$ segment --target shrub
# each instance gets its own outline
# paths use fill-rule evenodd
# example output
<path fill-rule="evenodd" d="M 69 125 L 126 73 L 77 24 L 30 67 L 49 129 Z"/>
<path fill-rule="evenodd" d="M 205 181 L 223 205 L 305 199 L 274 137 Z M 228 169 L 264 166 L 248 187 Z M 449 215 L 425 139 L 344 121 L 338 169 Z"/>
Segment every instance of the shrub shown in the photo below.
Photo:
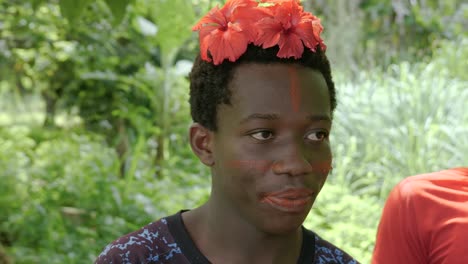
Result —
<path fill-rule="evenodd" d="M 427 64 L 421 63 L 412 65 L 406 62 L 389 67 L 386 72 L 362 72 L 355 82 L 348 82 L 342 78 L 338 78 L 339 105 L 336 112 L 331 141 L 334 155 L 334 169 L 326 185 L 320 195 L 306 223 L 310 227 L 360 260 L 364 263 L 369 263 L 375 240 L 375 233 L 385 199 L 392 187 L 406 176 L 465 165 L 468 158 L 468 113 L 465 109 L 468 98 L 467 81 L 460 78 L 454 78 L 454 72 L 438 59 Z M 451 50 L 458 53 L 463 51 Z"/>

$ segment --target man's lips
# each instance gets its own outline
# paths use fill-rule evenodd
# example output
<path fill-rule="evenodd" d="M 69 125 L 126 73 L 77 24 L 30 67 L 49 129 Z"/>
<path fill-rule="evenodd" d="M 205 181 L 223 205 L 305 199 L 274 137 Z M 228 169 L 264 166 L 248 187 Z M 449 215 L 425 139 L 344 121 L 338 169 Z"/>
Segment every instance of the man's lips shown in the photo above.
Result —
<path fill-rule="evenodd" d="M 284 212 L 292 213 L 296 213 L 303 212 L 312 199 L 313 191 L 303 188 L 298 188 L 294 189 L 288 189 L 275 192 L 266 193 L 262 197 L 260 201 L 264 203 L 268 204 L 277 209 Z"/>
<path fill-rule="evenodd" d="M 312 190 L 305 188 L 289 188 L 284 190 L 272 192 L 268 192 L 263 195 L 262 199 L 268 198 L 268 197 L 272 198 L 291 199 L 298 199 L 311 197 L 314 192 Z"/>

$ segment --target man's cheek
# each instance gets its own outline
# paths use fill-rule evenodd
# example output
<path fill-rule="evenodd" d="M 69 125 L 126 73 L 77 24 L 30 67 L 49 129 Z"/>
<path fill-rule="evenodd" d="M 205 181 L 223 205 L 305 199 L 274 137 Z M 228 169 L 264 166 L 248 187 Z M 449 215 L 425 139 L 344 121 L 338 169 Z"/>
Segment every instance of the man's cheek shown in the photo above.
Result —
<path fill-rule="evenodd" d="M 331 158 L 330 160 L 326 160 L 321 162 L 318 162 L 310 165 L 312 165 L 313 172 L 322 175 L 328 175 L 333 168 L 332 167 L 332 163 Z"/>
<path fill-rule="evenodd" d="M 264 173 L 270 170 L 275 163 L 273 161 L 265 160 L 247 160 L 235 159 L 237 160 L 232 160 L 228 162 L 227 167 L 228 168 L 236 170 L 247 173 Z M 332 164 L 331 160 L 327 160 L 319 162 L 311 163 L 312 173 L 314 174 L 327 175 L 332 169 L 331 163 Z"/>
<path fill-rule="evenodd" d="M 236 160 L 231 160 L 228 164 L 228 168 L 230 168 L 234 169 L 248 173 L 264 173 L 269 170 L 270 167 L 272 162 L 267 160 L 252 160 L 244 159 L 246 160 L 238 159 Z"/>

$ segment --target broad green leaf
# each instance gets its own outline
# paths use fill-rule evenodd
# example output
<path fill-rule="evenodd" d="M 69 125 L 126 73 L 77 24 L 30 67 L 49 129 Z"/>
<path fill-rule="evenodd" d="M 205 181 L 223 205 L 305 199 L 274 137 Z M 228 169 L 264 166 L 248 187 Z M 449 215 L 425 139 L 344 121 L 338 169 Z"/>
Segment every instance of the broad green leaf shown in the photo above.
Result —
<path fill-rule="evenodd" d="M 191 2 L 187 0 L 156 0 L 153 9 L 153 13 L 158 30 L 158 35 L 155 40 L 160 44 L 163 54 L 167 54 L 171 53 L 173 49 L 180 47 L 192 34 L 191 27 L 195 22 L 195 17 Z"/>
<path fill-rule="evenodd" d="M 32 0 L 31 3 L 34 11 L 36 11 L 38 7 L 42 4 L 43 0 Z"/>
<path fill-rule="evenodd" d="M 81 15 L 85 8 L 91 1 L 92 0 L 60 0 L 59 4 L 62 16 L 63 16 L 72 24 L 76 23 L 76 21 Z"/>
<path fill-rule="evenodd" d="M 125 15 L 127 6 L 130 2 L 130 0 L 105 0 L 105 1 L 107 5 L 110 9 L 113 15 L 114 19 L 114 24 L 118 24 L 121 22 Z"/>

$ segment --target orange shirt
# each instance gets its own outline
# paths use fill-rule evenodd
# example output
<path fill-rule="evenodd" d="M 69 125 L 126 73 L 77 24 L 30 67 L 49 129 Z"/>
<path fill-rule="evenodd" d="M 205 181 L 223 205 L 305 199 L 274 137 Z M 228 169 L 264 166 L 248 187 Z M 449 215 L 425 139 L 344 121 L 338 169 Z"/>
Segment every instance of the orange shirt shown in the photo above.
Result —
<path fill-rule="evenodd" d="M 386 202 L 378 229 L 376 244 L 373 254 L 372 264 L 468 264 L 468 167 L 464 167 L 409 177 L 398 184 L 391 192 Z"/>

